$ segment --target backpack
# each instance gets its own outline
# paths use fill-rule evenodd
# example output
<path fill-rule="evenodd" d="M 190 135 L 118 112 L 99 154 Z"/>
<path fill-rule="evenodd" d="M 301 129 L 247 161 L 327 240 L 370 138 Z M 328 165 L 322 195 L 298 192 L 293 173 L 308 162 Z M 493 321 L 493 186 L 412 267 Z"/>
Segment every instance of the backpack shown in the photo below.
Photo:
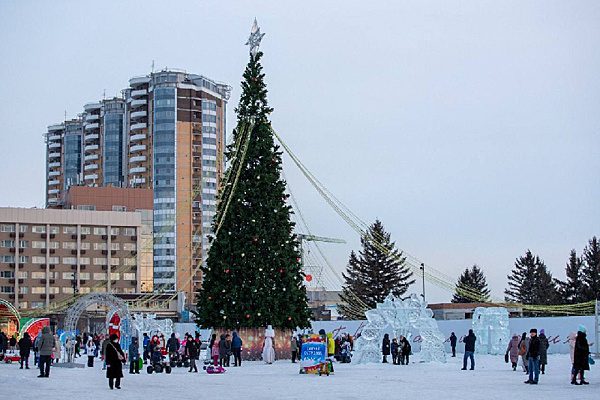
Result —
<path fill-rule="evenodd" d="M 527 351 L 525 342 L 523 341 L 521 341 L 519 348 L 519 353 L 517 353 L 521 356 L 525 355 Z"/>

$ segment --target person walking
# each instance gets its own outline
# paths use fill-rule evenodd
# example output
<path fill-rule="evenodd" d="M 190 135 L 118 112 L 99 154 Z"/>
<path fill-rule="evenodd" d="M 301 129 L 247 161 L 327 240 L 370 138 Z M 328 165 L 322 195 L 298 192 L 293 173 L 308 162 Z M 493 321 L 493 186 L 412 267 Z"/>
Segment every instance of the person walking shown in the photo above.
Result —
<path fill-rule="evenodd" d="M 167 341 L 166 345 L 169 355 L 169 359 L 173 360 L 177 359 L 177 357 L 180 346 L 179 340 L 176 337 L 175 333 L 171 333 L 170 337 Z"/>
<path fill-rule="evenodd" d="M 118 336 L 112 333 L 109 338 L 105 349 L 106 375 L 109 381 L 109 387 L 112 391 L 113 387 L 117 389 L 121 389 L 121 378 L 123 378 L 122 365 L 126 360 L 125 355 L 120 346 Z"/>
<path fill-rule="evenodd" d="M 467 336 L 462 339 L 465 345 L 465 350 L 463 360 L 463 366 L 462 370 L 467 370 L 467 359 L 470 359 L 470 366 L 471 364 L 470 370 L 475 370 L 475 362 L 474 357 L 476 337 L 472 329 L 469 329 L 469 332 Z"/>
<path fill-rule="evenodd" d="M 388 363 L 387 358 L 390 355 L 391 351 L 390 347 L 391 347 L 390 343 L 389 334 L 386 333 L 382 341 L 382 347 L 383 359 L 382 363 Z"/>
<path fill-rule="evenodd" d="M 42 330 L 40 330 L 33 343 L 34 359 L 34 365 L 38 365 L 39 359 L 39 345 L 42 335 Z"/>
<path fill-rule="evenodd" d="M 199 348 L 196 342 L 193 337 L 189 335 L 186 342 L 185 347 L 185 353 L 190 363 L 188 372 L 199 372 L 196 365 L 196 361 L 198 357 Z"/>
<path fill-rule="evenodd" d="M 292 363 L 296 363 L 296 360 L 298 352 L 298 343 L 295 336 L 293 335 L 292 334 L 290 341 L 291 357 L 291 361 Z"/>
<path fill-rule="evenodd" d="M 522 368 L 525 373 L 528 374 L 528 370 L 527 353 L 529 344 L 529 340 L 530 340 L 525 332 L 523 332 L 521 339 L 519 343 L 519 355 L 521 358 Z"/>
<path fill-rule="evenodd" d="M 529 379 L 523 383 L 530 384 L 538 384 L 540 371 L 540 340 L 537 334 L 537 329 L 533 328 L 530 331 L 530 337 L 528 349 L 526 356 L 527 356 L 528 363 Z"/>
<path fill-rule="evenodd" d="M 82 343 L 82 339 L 81 336 L 77 335 L 75 339 L 75 349 L 74 358 L 81 357 L 80 351 Z"/>
<path fill-rule="evenodd" d="M 221 334 L 220 339 L 218 346 L 219 352 L 219 365 L 224 367 L 226 365 L 227 351 L 228 353 L 226 336 L 225 334 Z"/>
<path fill-rule="evenodd" d="M 411 353 L 411 346 L 409 342 L 406 337 L 402 336 L 400 338 L 400 361 L 401 365 L 409 365 L 409 357 Z"/>
<path fill-rule="evenodd" d="M 540 344 L 539 358 L 540 362 L 540 370 L 541 374 L 545 374 L 545 367 L 547 364 L 547 352 L 550 344 L 548 339 L 545 334 L 545 330 L 541 328 L 539 336 Z"/>
<path fill-rule="evenodd" d="M 28 332 L 25 332 L 22 338 L 18 342 L 19 349 L 20 353 L 20 369 L 23 369 L 23 364 L 25 364 L 25 369 L 29 369 L 28 362 L 30 354 L 31 349 L 33 345 L 30 337 Z"/>
<path fill-rule="evenodd" d="M 452 332 L 449 339 L 450 339 L 450 343 L 452 352 L 452 357 L 456 357 L 456 352 L 457 338 L 454 332 Z"/>
<path fill-rule="evenodd" d="M 391 345 L 391 353 L 392 357 L 393 365 L 399 365 L 399 346 L 398 342 L 396 338 L 393 338 Z"/>
<path fill-rule="evenodd" d="M 96 345 L 91 337 L 90 337 L 87 344 L 85 348 L 88 359 L 87 364 L 88 367 L 93 367 L 94 365 L 94 360 L 97 348 L 96 349 Z"/>
<path fill-rule="evenodd" d="M 140 358 L 138 338 L 134 336 L 131 341 L 128 351 L 129 355 L 129 362 L 130 366 L 129 373 L 132 374 L 139 374 L 139 362 Z"/>
<path fill-rule="evenodd" d="M 58 363 L 60 360 L 62 356 L 62 352 L 61 343 L 59 338 L 55 333 L 54 337 L 55 341 L 55 349 L 53 353 L 53 361 L 54 363 Z"/>
<path fill-rule="evenodd" d="M 106 357 L 106 349 L 107 347 L 110 342 L 110 340 L 109 336 L 106 336 L 104 340 L 102 342 L 100 353 L 102 361 L 103 361 L 103 370 L 106 370 L 107 366 Z"/>
<path fill-rule="evenodd" d="M 506 351 L 506 355 L 509 356 L 512 365 L 513 371 L 517 371 L 516 370 L 518 364 L 519 354 L 519 345 L 520 339 L 518 334 L 514 333 L 511 340 L 510 340 Z"/>
<path fill-rule="evenodd" d="M 587 385 L 590 383 L 585 380 L 584 375 L 585 371 L 590 369 L 589 364 L 589 354 L 590 356 L 589 345 L 586 335 L 586 327 L 580 324 L 577 334 L 574 348 L 573 377 L 571 383 L 575 385 Z M 578 383 L 576 379 L 579 374 L 580 381 Z"/>
<path fill-rule="evenodd" d="M 231 347 L 233 353 L 234 359 L 234 366 L 236 367 L 241 366 L 241 352 L 243 343 L 241 338 L 235 330 L 232 334 Z"/>
<path fill-rule="evenodd" d="M 38 347 L 39 351 L 39 363 L 40 374 L 37 378 L 48 378 L 49 376 L 51 360 L 51 357 L 55 348 L 55 340 L 54 336 L 50 333 L 50 327 L 46 326 L 42 330 L 42 335 L 40 339 Z"/>

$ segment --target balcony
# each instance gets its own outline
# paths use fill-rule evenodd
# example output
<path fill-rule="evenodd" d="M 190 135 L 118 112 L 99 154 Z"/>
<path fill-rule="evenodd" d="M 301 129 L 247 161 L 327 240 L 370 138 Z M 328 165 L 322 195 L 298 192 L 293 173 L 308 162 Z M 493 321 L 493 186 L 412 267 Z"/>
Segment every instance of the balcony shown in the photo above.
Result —
<path fill-rule="evenodd" d="M 85 142 L 99 139 L 99 135 L 96 133 L 92 134 L 85 135 L 84 140 Z"/>
<path fill-rule="evenodd" d="M 85 164 L 84 169 L 85 171 L 94 170 L 98 169 L 98 164 L 94 163 L 86 165 Z"/>
<path fill-rule="evenodd" d="M 133 112 L 130 114 L 131 119 L 134 120 L 135 120 L 146 117 L 147 115 L 147 113 L 144 109 L 143 111 L 139 111 Z"/>
<path fill-rule="evenodd" d="M 54 124 L 56 125 L 52 125 L 48 126 L 48 130 L 49 132 L 56 131 L 64 129 L 64 124 Z"/>
<path fill-rule="evenodd" d="M 61 171 L 50 171 L 48 174 L 49 177 L 52 177 L 61 175 Z"/>
<path fill-rule="evenodd" d="M 49 153 L 48 158 L 51 159 L 55 158 L 59 158 L 61 157 L 61 153 L 59 152 L 51 152 L 53 153 Z"/>
<path fill-rule="evenodd" d="M 84 149 L 86 152 L 91 151 L 98 150 L 99 146 L 97 144 L 93 144 L 91 145 L 86 145 L 84 148 Z"/>
<path fill-rule="evenodd" d="M 144 184 L 146 183 L 146 179 L 144 178 L 133 178 L 132 180 L 131 178 L 131 183 L 135 185 L 138 184 Z"/>
<path fill-rule="evenodd" d="M 48 198 L 48 204 L 58 204 L 59 202 L 59 198 Z"/>
<path fill-rule="evenodd" d="M 84 180 L 93 180 L 98 179 L 98 174 L 89 174 L 84 176 Z"/>
<path fill-rule="evenodd" d="M 135 168 L 131 168 L 129 171 L 130 174 L 134 174 L 146 172 L 147 168 L 145 167 L 133 167 Z"/>
<path fill-rule="evenodd" d="M 129 162 L 132 163 L 141 162 L 146 161 L 146 156 L 142 156 L 144 155 L 140 156 L 136 156 L 130 157 Z"/>
<path fill-rule="evenodd" d="M 132 108 L 135 107 L 145 106 L 147 104 L 147 100 L 145 99 L 137 99 L 131 101 L 131 106 Z"/>
<path fill-rule="evenodd" d="M 48 166 L 50 168 L 54 168 L 62 166 L 60 162 L 51 162 L 53 163 L 49 163 Z"/>
<path fill-rule="evenodd" d="M 135 98 L 147 95 L 147 93 L 148 93 L 146 89 L 141 89 L 137 90 L 132 90 L 130 93 L 131 97 L 134 98 Z"/>
<path fill-rule="evenodd" d="M 50 143 L 48 146 L 48 148 L 52 149 L 56 148 L 60 148 L 61 147 L 61 143 Z"/>
<path fill-rule="evenodd" d="M 99 119 L 99 115 L 97 114 L 87 114 L 85 119 L 86 121 L 87 122 L 94 121 Z"/>
<path fill-rule="evenodd" d="M 146 76 L 142 76 L 140 77 L 135 77 L 130 79 L 129 82 L 130 86 L 134 87 L 139 85 L 146 84 L 150 82 L 150 77 Z"/>
<path fill-rule="evenodd" d="M 84 157 L 84 161 L 88 161 L 97 160 L 99 158 L 98 154 L 90 154 L 92 155 L 87 155 Z"/>
<path fill-rule="evenodd" d="M 130 147 L 130 152 L 135 153 L 133 152 L 144 151 L 146 150 L 146 145 L 135 145 Z"/>
<path fill-rule="evenodd" d="M 48 194 L 52 195 L 53 194 L 58 194 L 60 191 L 60 189 L 50 189 L 49 191 L 48 189 Z"/>
<path fill-rule="evenodd" d="M 56 134 L 54 135 L 48 136 L 48 140 L 51 141 L 56 141 L 61 139 L 61 135 Z"/>
<path fill-rule="evenodd" d="M 58 180 L 51 180 L 47 182 L 49 186 L 54 186 L 60 184 L 60 181 Z"/>
<path fill-rule="evenodd" d="M 99 128 L 99 123 L 95 122 L 97 123 L 89 123 L 85 125 L 85 130 L 88 130 L 95 129 Z"/>
<path fill-rule="evenodd" d="M 147 127 L 147 123 L 138 123 L 131 125 L 130 130 L 132 131 L 136 130 L 145 129 Z"/>
<path fill-rule="evenodd" d="M 131 136 L 130 138 L 130 142 L 132 142 L 142 140 L 146 138 L 146 134 L 142 134 L 144 133 L 140 134 L 136 134 Z"/>
<path fill-rule="evenodd" d="M 92 110 L 97 110 L 101 109 L 102 105 L 101 103 L 87 103 L 89 104 L 85 104 L 84 109 L 87 112 L 94 111 Z"/>

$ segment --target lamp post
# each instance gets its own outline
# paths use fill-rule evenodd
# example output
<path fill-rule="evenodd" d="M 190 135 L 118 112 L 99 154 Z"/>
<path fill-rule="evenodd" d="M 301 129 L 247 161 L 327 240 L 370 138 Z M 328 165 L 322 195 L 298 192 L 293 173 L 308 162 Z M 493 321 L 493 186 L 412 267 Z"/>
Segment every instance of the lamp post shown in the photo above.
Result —
<path fill-rule="evenodd" d="M 425 301 L 425 268 L 424 263 L 421 263 L 420 269 L 422 273 L 422 293 L 423 301 Z"/>

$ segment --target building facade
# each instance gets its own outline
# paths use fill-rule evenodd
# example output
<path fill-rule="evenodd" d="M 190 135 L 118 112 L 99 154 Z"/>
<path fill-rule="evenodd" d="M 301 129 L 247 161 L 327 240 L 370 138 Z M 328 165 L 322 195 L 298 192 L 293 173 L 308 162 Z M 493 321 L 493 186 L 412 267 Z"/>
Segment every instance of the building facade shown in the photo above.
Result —
<path fill-rule="evenodd" d="M 0 297 L 13 303 L 17 309 L 53 308 L 77 294 L 84 294 L 92 292 L 105 292 L 129 294 L 141 292 L 144 274 L 147 280 L 152 274 L 152 266 L 143 264 L 143 260 L 151 260 L 152 246 L 145 246 L 143 241 L 152 240 L 151 235 L 144 235 L 144 212 L 110 212 L 71 210 L 0 208 Z"/>

